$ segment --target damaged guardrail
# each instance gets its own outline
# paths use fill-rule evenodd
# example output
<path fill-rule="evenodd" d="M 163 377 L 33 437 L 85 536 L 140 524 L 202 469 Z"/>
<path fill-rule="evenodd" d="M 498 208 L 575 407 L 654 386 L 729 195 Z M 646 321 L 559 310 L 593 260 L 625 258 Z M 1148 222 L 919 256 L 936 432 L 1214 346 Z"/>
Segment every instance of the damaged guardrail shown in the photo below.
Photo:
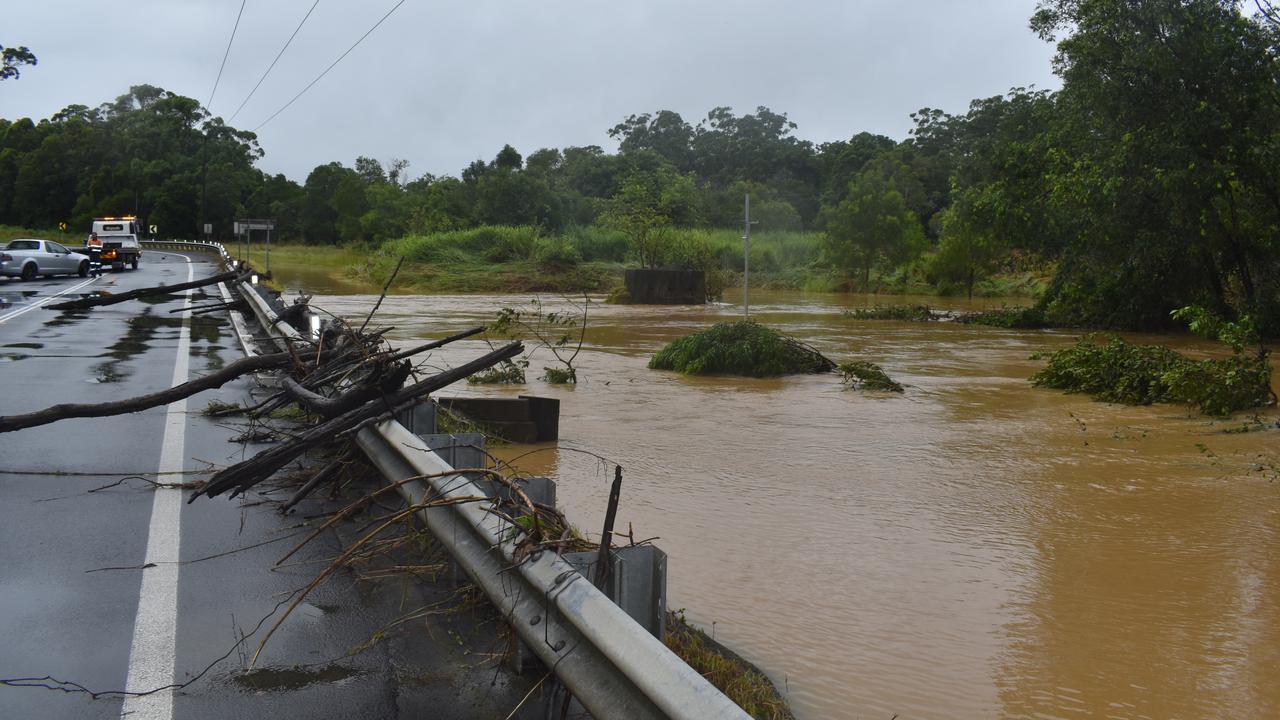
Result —
<path fill-rule="evenodd" d="M 419 508 L 418 517 L 442 544 L 462 570 L 480 587 L 527 647 L 564 684 L 583 707 L 600 720 L 658 718 L 683 720 L 746 719 L 750 717 L 586 578 L 569 560 L 550 550 L 535 551 L 526 557 L 517 557 L 516 548 L 525 531 L 470 501 Z M 486 495 L 475 479 L 459 472 L 396 419 L 360 428 L 355 437 L 357 445 L 411 506 L 453 498 L 474 498 Z M 301 335 L 281 320 L 255 287 L 241 282 L 242 293 L 272 338 L 285 344 Z"/>

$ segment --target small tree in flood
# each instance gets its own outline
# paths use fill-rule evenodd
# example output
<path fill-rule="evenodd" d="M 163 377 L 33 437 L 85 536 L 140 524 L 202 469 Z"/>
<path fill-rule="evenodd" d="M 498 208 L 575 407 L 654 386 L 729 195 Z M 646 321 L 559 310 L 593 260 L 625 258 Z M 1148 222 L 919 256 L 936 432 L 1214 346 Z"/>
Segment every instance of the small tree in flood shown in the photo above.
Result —
<path fill-rule="evenodd" d="M 675 225 L 691 225 L 697 218 L 693 179 L 666 168 L 652 171 L 637 171 L 627 178 L 601 217 L 602 223 L 608 227 L 624 233 L 643 267 L 654 268 L 667 260 L 671 250 L 671 228 Z"/>
<path fill-rule="evenodd" d="M 584 344 L 590 301 L 584 293 L 581 304 L 569 300 L 571 311 L 546 311 L 541 299 L 536 297 L 530 301 L 528 309 L 505 307 L 500 310 L 496 320 L 488 327 L 491 331 L 506 337 L 525 339 L 531 346 L 527 357 L 531 357 L 539 349 L 547 349 L 562 367 L 544 367 L 543 379 L 554 384 L 575 384 L 577 380 L 577 369 L 574 364 Z"/>

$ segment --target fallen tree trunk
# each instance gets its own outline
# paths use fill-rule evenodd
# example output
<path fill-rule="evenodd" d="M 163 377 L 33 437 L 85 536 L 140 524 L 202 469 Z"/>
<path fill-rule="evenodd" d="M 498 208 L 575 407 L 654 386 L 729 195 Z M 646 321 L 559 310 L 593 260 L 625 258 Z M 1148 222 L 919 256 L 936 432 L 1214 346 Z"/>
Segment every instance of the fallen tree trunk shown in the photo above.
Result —
<path fill-rule="evenodd" d="M 188 499 L 190 503 L 202 494 L 212 498 L 231 489 L 232 498 L 267 478 L 306 451 L 330 441 L 347 429 L 467 377 L 523 352 L 523 344 L 517 341 L 490 352 L 465 364 L 404 388 L 394 394 L 371 401 L 362 406 L 306 430 L 290 441 L 215 473 L 204 487 Z"/>
<path fill-rule="evenodd" d="M 111 416 L 130 413 L 168 404 L 206 390 L 219 387 L 245 374 L 259 370 L 287 365 L 292 361 L 290 354 L 282 352 L 248 357 L 236 361 L 213 373 L 155 393 L 117 401 L 92 404 L 59 404 L 36 412 L 20 415 L 0 416 L 0 432 L 9 432 L 47 424 L 61 420 L 74 418 Z"/>
<path fill-rule="evenodd" d="M 148 296 L 173 293 L 184 290 L 202 287 L 220 282 L 248 279 L 252 272 L 230 271 L 202 279 L 178 284 L 136 289 L 118 294 L 102 295 L 48 305 L 48 308 L 56 310 L 76 310 L 111 305 Z"/>
<path fill-rule="evenodd" d="M 408 364 L 394 365 L 386 372 L 376 372 L 371 380 L 358 383 L 348 391 L 333 397 L 327 397 L 307 389 L 300 383 L 287 376 L 281 380 L 281 389 L 308 411 L 329 418 L 340 415 L 381 396 L 393 393 L 400 388 L 408 377 L 411 369 Z"/>
<path fill-rule="evenodd" d="M 394 361 L 406 358 L 419 353 L 438 348 L 455 341 L 469 337 L 484 332 L 486 326 L 480 326 L 463 331 L 463 332 L 405 350 L 398 351 L 392 354 L 390 359 Z"/>

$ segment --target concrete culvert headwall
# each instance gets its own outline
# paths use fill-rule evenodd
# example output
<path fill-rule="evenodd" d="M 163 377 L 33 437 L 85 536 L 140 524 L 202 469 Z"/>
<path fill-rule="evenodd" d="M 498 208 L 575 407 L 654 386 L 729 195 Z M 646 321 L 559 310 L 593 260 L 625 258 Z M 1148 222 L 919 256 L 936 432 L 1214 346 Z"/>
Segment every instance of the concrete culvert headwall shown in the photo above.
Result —
<path fill-rule="evenodd" d="M 702 270 L 670 269 L 630 269 L 625 271 L 625 284 L 632 303 L 639 304 L 705 304 L 707 296 L 705 274 Z"/>

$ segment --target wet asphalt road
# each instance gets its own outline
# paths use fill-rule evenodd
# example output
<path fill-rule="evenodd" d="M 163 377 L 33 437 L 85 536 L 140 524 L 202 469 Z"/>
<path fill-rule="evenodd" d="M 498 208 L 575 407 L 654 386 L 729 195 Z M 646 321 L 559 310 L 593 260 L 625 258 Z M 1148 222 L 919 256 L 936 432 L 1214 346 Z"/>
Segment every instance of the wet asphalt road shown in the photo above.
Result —
<path fill-rule="evenodd" d="M 339 549 L 332 536 L 313 544 L 291 565 L 272 572 L 269 567 L 308 531 L 297 514 L 283 518 L 255 494 L 233 501 L 203 498 L 182 507 L 176 642 L 176 682 L 182 682 L 210 668 L 201 679 L 174 693 L 173 718 L 274 717 L 285 718 L 502 717 L 525 692 L 487 668 L 482 683 L 464 659 L 446 657 L 461 645 L 451 629 L 436 644 L 397 640 L 354 655 L 348 655 L 414 600 L 389 600 L 346 578 L 320 586 L 277 632 L 257 665 L 271 670 L 257 688 L 245 687 L 243 671 L 257 641 L 232 649 L 294 589 L 304 586 Z M 99 692 L 124 689 L 138 606 L 154 491 L 148 482 L 159 467 L 165 407 L 134 414 L 96 419 L 75 419 L 0 435 L 0 639 L 0 679 L 52 677 Z M 83 312 L 61 313 L 35 305 L 85 281 L 77 277 L 0 282 L 0 415 L 22 414 L 61 402 L 99 402 L 168 388 L 173 376 L 182 315 L 167 312 L 182 303 L 133 301 Z M 242 430 L 235 422 L 215 421 L 198 414 L 211 399 L 244 402 L 253 381 L 244 379 L 191 398 L 186 415 L 184 466 L 192 472 L 230 463 L 257 449 L 228 441 Z M 118 697 L 93 698 L 85 693 L 0 685 L 0 718 L 119 718 L 124 704 Z M 189 260 L 197 278 L 218 272 L 209 256 L 148 252 L 139 271 L 111 273 L 69 293 L 67 298 L 101 288 L 113 291 L 187 281 Z M 190 377 L 203 374 L 243 355 L 226 315 L 193 318 L 189 347 Z M 217 286 L 195 290 L 193 305 L 217 301 Z M 200 475 L 158 478 L 170 482 Z"/>

